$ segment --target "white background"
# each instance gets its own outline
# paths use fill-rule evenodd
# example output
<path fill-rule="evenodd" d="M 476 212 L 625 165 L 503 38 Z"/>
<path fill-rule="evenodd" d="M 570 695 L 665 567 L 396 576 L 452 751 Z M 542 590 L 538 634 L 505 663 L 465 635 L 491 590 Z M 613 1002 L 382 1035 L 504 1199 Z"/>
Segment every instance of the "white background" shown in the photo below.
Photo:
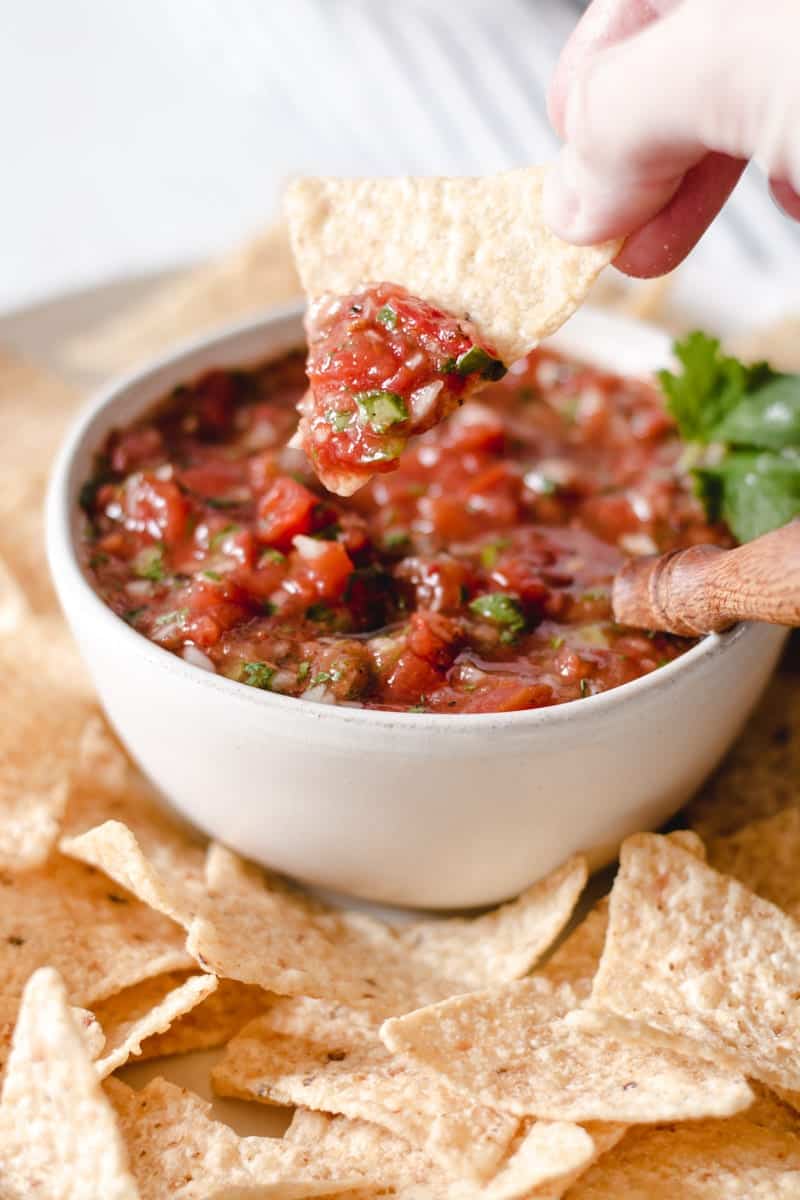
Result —
<path fill-rule="evenodd" d="M 59 290 L 190 260 L 224 248 L 273 216 L 284 180 L 296 171 L 352 173 L 476 173 L 548 158 L 556 148 L 544 111 L 544 93 L 559 47 L 580 13 L 578 0 L 174 0 L 0 0 L 0 311 L 12 309 Z M 682 285 L 694 304 L 724 326 L 759 322 L 799 300 L 800 234 L 775 211 L 757 174 L 745 180 L 733 206 L 695 255 Z"/>

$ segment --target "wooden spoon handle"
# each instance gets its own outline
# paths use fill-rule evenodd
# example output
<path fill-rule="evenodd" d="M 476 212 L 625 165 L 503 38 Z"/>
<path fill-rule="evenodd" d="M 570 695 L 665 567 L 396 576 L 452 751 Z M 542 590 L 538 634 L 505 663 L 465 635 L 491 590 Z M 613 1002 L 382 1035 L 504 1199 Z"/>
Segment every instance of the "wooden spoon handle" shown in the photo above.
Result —
<path fill-rule="evenodd" d="M 795 627 L 800 626 L 800 518 L 778 529 L 730 551 L 704 545 L 662 555 L 632 559 L 623 566 L 615 579 L 612 598 L 615 619 L 621 624 L 691 636 L 723 630 L 744 619 Z"/>

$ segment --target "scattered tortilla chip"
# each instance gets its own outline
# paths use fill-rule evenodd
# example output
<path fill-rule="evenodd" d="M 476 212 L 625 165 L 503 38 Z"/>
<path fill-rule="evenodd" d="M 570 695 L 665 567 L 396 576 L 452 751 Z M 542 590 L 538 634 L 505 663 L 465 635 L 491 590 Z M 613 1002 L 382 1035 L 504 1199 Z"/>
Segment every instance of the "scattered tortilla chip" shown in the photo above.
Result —
<path fill-rule="evenodd" d="M 130 763 L 102 721 L 95 717 L 84 728 L 64 821 L 65 834 L 59 844 L 63 854 L 95 866 L 153 908 L 187 928 L 205 895 L 205 843 L 194 830 L 172 813 L 143 776 Z"/>
<path fill-rule="evenodd" d="M 139 1192 L 129 1171 L 126 1149 L 109 1103 L 103 1093 L 81 1035 L 68 1006 L 65 989 L 55 970 L 44 968 L 33 974 L 25 989 L 0 1100 L 0 1176 L 3 1200 L 29 1200 L 36 1196 L 64 1200 L 138 1200 Z"/>
<path fill-rule="evenodd" d="M 13 575 L 7 564 L 0 557 L 0 635 L 7 635 L 15 632 L 29 622 L 33 614 L 29 603 L 18 581 Z"/>
<path fill-rule="evenodd" d="M 16 876 L 0 871 L 0 994 L 9 999 L 19 998 L 31 973 L 40 966 L 53 965 L 62 977 L 71 1002 L 87 1007 L 129 986 L 163 972 L 191 967 L 193 962 L 184 949 L 183 937 L 174 924 L 119 889 L 99 872 L 55 854 L 44 867 Z"/>
<path fill-rule="evenodd" d="M 141 1200 L 206 1200 L 210 1196 L 236 1195 L 236 1189 L 261 1188 L 264 1200 L 292 1200 L 344 1191 L 360 1182 L 349 1172 L 336 1177 L 326 1173 L 324 1165 L 317 1156 L 284 1139 L 259 1137 L 240 1138 L 231 1128 L 209 1118 L 210 1105 L 197 1096 L 158 1077 L 138 1092 L 113 1077 L 104 1084 L 127 1145 Z"/>
<path fill-rule="evenodd" d="M 104 1078 L 132 1057 L 140 1055 L 142 1042 L 149 1036 L 160 1034 L 168 1030 L 174 1020 L 193 1009 L 215 991 L 218 983 L 214 975 L 200 975 L 188 978 L 165 992 L 163 976 L 148 980 L 108 998 L 96 1007 L 94 1014 L 103 1032 L 105 1043 L 101 1053 L 95 1056 L 95 1064 L 99 1077 Z"/>
<path fill-rule="evenodd" d="M 14 630 L 13 634 L 0 642 L 0 675 L 3 681 L 3 717 L 0 723 L 0 869 L 24 870 L 42 865 L 55 844 L 66 801 L 69 777 L 75 763 L 80 732 L 90 709 L 83 672 L 65 628 L 48 619 L 31 618 Z"/>
<path fill-rule="evenodd" d="M 745 1115 L 724 1121 L 689 1122 L 663 1127 L 631 1129 L 617 1147 L 601 1158 L 569 1192 L 569 1200 L 749 1200 L 792 1200 L 800 1194 L 800 1139 L 788 1131 L 778 1132 L 750 1122 Z"/>
<path fill-rule="evenodd" d="M 514 1200 L 542 1195 L 558 1197 L 600 1152 L 601 1139 L 611 1140 L 617 1135 L 600 1126 L 596 1135 L 571 1124 L 540 1122 L 524 1127 L 503 1166 L 491 1180 L 481 1185 L 470 1179 L 458 1178 L 436 1166 L 424 1152 L 371 1123 L 298 1109 L 283 1139 L 317 1154 L 321 1159 L 337 1165 L 341 1171 L 362 1176 L 364 1182 L 356 1194 L 359 1200 L 385 1195 L 388 1188 L 398 1200 Z M 560 1180 L 561 1187 L 551 1192 L 548 1187 Z"/>
<path fill-rule="evenodd" d="M 515 1114 L 553 1120 L 649 1122 L 729 1115 L 749 1106 L 753 1097 L 743 1076 L 682 1055 L 672 1050 L 623 1040 L 582 1028 L 571 1020 L 575 996 L 568 984 L 556 989 L 545 980 L 536 977 L 500 988 L 461 996 L 384 1023 L 380 1037 L 393 1052 L 410 1054 L 421 1064 L 444 1075 L 457 1088 L 481 1104 Z"/>
<path fill-rule="evenodd" d="M 230 322 L 256 316 L 270 308 L 300 298 L 301 289 L 292 258 L 285 223 L 276 222 L 222 258 L 183 274 L 155 289 L 152 294 L 67 345 L 64 351 L 64 360 L 72 367 L 101 374 L 113 373 L 138 364 L 190 337 L 199 336 Z"/>
<path fill-rule="evenodd" d="M 149 1037 L 142 1043 L 140 1058 L 145 1059 L 182 1054 L 196 1050 L 209 1049 L 224 1045 L 246 1024 L 265 1010 L 271 995 L 259 988 L 229 980 L 219 979 L 217 988 L 206 999 L 173 1022 L 165 1032 Z"/>
<path fill-rule="evenodd" d="M 215 1090 L 223 1095 L 303 1107 L 375 1122 L 427 1152 L 431 1159 L 452 1171 L 484 1178 L 494 1171 L 517 1132 L 518 1120 L 484 1107 L 459 1094 L 448 1083 L 406 1057 L 393 1055 L 382 1044 L 375 1028 L 357 1018 L 348 1021 L 342 1007 L 306 1000 L 295 1001 L 277 998 L 266 1014 L 247 1025 L 230 1044 L 212 1073 Z M 286 1009 L 300 1008 L 304 1033 L 286 1033 Z M 289 1011 L 288 1025 L 295 1024 Z"/>
<path fill-rule="evenodd" d="M 540 208 L 545 167 L 532 167 L 480 178 L 298 179 L 287 190 L 285 204 L 294 254 L 305 291 L 313 299 L 324 293 L 347 294 L 368 283 L 387 282 L 404 285 L 413 295 L 439 306 L 455 317 L 467 315 L 508 365 L 523 355 L 564 322 L 584 300 L 599 271 L 613 259 L 621 244 L 616 241 L 590 247 L 577 247 L 561 241 L 545 225 Z"/>
<path fill-rule="evenodd" d="M 770 1085 L 796 1090 L 800 1084 L 800 929 L 790 917 L 734 880 L 727 879 L 662 836 L 642 834 L 628 839 L 622 848 L 620 869 L 611 893 L 609 931 L 589 1004 L 652 1027 L 656 1030 L 696 1042 L 697 1055 L 736 1062 L 744 1072 Z"/>
<path fill-rule="evenodd" d="M 800 808 L 789 808 L 772 816 L 745 826 L 729 836 L 714 839 L 709 842 L 709 862 L 719 872 L 732 876 L 751 890 L 797 919 L 800 914 Z"/>
<path fill-rule="evenodd" d="M 0 491 L 0 555 L 16 577 L 35 613 L 57 613 L 58 607 L 44 551 L 43 504 L 51 463 L 66 426 L 81 398 L 56 377 L 15 356 L 0 352 L 0 476 L 3 482 Z"/>
<path fill-rule="evenodd" d="M 434 921 L 429 934 L 421 923 L 395 930 L 365 915 L 327 910 L 281 887 L 219 845 L 211 847 L 207 862 L 208 905 L 192 924 L 187 945 L 201 966 L 219 975 L 260 986 L 280 994 L 330 999 L 380 1015 L 392 1015 L 472 988 L 490 969 L 500 981 L 526 971 L 553 941 L 569 917 L 586 879 L 585 860 L 573 859 L 511 903 L 480 920 L 485 939 L 477 945 L 468 920 Z M 519 938 L 516 951 L 509 943 Z"/>
<path fill-rule="evenodd" d="M 690 825 L 705 839 L 732 833 L 747 823 L 770 816 L 787 807 L 800 805 L 800 681 L 795 673 L 781 672 L 772 679 L 760 704 L 749 720 L 744 731 L 716 774 L 708 781 L 686 808 L 684 815 Z"/>

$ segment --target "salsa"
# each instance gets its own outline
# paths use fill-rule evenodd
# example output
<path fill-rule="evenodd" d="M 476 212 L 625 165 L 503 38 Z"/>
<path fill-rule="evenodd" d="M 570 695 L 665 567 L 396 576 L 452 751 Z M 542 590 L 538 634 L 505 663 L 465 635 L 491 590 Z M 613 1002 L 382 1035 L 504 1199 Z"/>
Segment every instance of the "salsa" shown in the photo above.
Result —
<path fill-rule="evenodd" d="M 83 489 L 85 566 L 99 595 L 133 629 L 189 662 L 252 687 L 294 697 L 369 708 L 450 714 L 523 710 L 589 697 L 656 670 L 694 643 L 668 635 L 649 635 L 613 623 L 610 599 L 611 578 L 625 557 L 703 542 L 730 543 L 723 526 L 709 526 L 680 463 L 682 445 L 654 385 L 599 371 L 541 348 L 406 449 L 391 474 L 379 474 L 346 501 L 321 489 L 302 451 L 290 446 L 306 387 L 302 353 L 243 370 L 212 370 L 176 389 L 145 417 L 109 436 Z"/>
<path fill-rule="evenodd" d="M 393 284 L 380 283 L 345 297 L 323 296 L 312 305 L 306 321 L 309 345 L 307 368 L 309 390 L 300 405 L 299 441 L 321 482 L 333 493 L 349 496 L 374 475 L 396 469 L 408 439 L 434 427 L 490 381 L 500 379 L 507 371 L 492 348 L 480 340 L 470 321 L 455 318 Z"/>

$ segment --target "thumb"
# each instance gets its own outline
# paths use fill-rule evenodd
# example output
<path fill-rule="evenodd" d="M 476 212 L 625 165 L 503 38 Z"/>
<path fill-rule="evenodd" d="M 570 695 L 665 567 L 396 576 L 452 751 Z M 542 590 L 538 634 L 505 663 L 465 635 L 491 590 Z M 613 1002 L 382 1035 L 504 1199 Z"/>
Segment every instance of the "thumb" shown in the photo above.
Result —
<path fill-rule="evenodd" d="M 572 82 L 566 101 L 564 124 L 567 143 L 545 188 L 545 218 L 562 237 L 580 243 L 630 234 L 659 213 L 677 192 L 687 172 L 713 151 L 742 159 L 756 155 L 769 171 L 798 185 L 800 91 L 792 61 L 800 28 L 800 6 L 782 5 L 766 9 L 750 0 L 690 0 L 628 40 L 591 56 Z"/>

